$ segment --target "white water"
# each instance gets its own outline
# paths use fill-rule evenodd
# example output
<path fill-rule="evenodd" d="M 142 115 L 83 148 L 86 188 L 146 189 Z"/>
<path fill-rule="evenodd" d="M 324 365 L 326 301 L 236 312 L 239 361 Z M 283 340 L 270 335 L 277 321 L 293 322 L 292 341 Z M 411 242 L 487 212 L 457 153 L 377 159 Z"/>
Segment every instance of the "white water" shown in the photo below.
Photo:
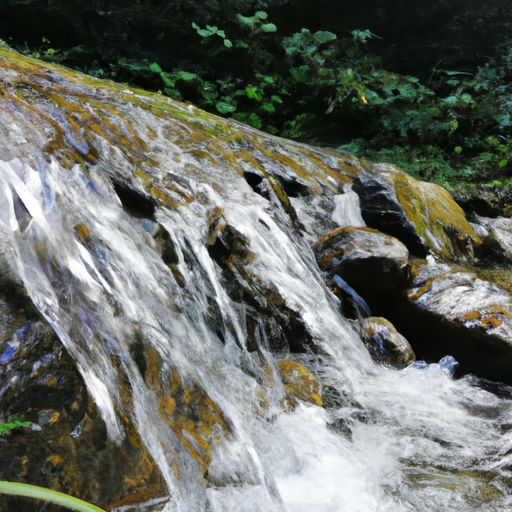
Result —
<path fill-rule="evenodd" d="M 75 360 L 114 440 L 123 438 L 122 413 L 130 413 L 144 442 L 166 479 L 171 497 L 167 510 L 227 512 L 298 512 L 507 511 L 512 505 L 508 483 L 512 437 L 508 431 L 512 421 L 511 401 L 485 391 L 469 379 L 455 381 L 439 365 L 395 371 L 374 365 L 350 323 L 340 315 L 335 299 L 330 295 L 316 266 L 310 244 L 319 229 L 361 218 L 353 194 L 337 200 L 330 215 L 322 225 L 322 205 L 297 199 L 292 201 L 301 219 L 311 219 L 306 238 L 297 235 L 284 211 L 254 192 L 237 173 L 222 175 L 222 190 L 212 184 L 216 169 L 205 169 L 195 177 L 187 176 L 184 186 L 202 199 L 173 208 L 157 208 L 156 219 L 175 243 L 186 286 L 182 289 L 161 259 L 150 232 L 155 225 L 132 217 L 124 210 L 109 179 L 110 174 L 130 176 L 132 171 L 119 162 L 107 171 L 99 165 L 87 175 L 78 169 L 63 169 L 54 160 L 37 159 L 0 161 L 0 238 L 3 252 L 32 298 Z M 261 384 L 254 376 L 263 362 L 245 348 L 247 335 L 241 305 L 230 300 L 221 271 L 206 249 L 208 211 L 221 206 L 228 223 L 246 236 L 254 256 L 253 271 L 280 291 L 288 307 L 300 313 L 322 355 L 309 355 L 309 362 L 323 384 L 336 388 L 344 398 L 338 407 L 328 410 L 305 404 L 285 413 L 278 405 L 283 392 L 276 383 Z M 136 332 L 185 378 L 199 382 L 228 418 L 232 433 L 216 446 L 209 472 L 211 486 L 206 488 L 195 462 L 160 416 L 154 389 L 145 384 L 128 350 Z M 183 172 L 183 165 L 173 164 L 173 146 L 160 146 L 161 176 Z M 269 410 L 256 413 L 257 393 L 263 390 L 270 399 Z M 222 341 L 208 313 L 214 303 L 222 322 Z M 130 384 L 131 403 L 121 401 L 120 383 L 123 374 Z M 88 243 L 75 234 L 77 224 L 86 224 L 92 235 Z M 274 359 L 263 339 L 260 352 L 272 366 Z M 27 211 L 24 217 L 14 205 L 20 199 Z M 171 469 L 178 462 L 180 475 Z M 491 479 L 496 492 L 488 492 Z"/>

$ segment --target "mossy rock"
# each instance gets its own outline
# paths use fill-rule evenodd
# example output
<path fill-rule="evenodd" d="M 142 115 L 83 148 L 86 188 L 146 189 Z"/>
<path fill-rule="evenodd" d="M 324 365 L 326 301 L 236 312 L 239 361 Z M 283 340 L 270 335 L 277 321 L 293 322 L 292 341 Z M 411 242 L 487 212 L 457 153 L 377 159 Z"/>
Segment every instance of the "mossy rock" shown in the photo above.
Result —
<path fill-rule="evenodd" d="M 411 283 L 407 291 L 405 303 L 396 305 L 394 312 L 390 318 L 397 327 L 411 342 L 417 355 L 423 359 L 436 361 L 448 354 L 454 356 L 459 363 L 461 372 L 470 373 L 498 381 L 512 382 L 512 296 L 508 291 L 492 282 L 483 279 L 468 268 L 453 265 L 428 263 L 417 259 L 411 266 Z"/>
<path fill-rule="evenodd" d="M 313 404 L 319 406 L 323 405 L 321 394 L 319 381 L 313 373 L 304 366 L 296 361 L 288 359 L 277 360 L 276 368 L 283 384 L 286 397 L 285 402 L 288 407 L 294 407 L 298 400 Z"/>
<path fill-rule="evenodd" d="M 370 354 L 376 362 L 391 367 L 399 369 L 405 368 L 414 362 L 416 358 L 413 350 L 407 339 L 398 332 L 391 322 L 384 318 L 378 317 L 371 317 L 360 320 L 360 334 Z"/>
<path fill-rule="evenodd" d="M 481 240 L 465 216 L 464 212 L 447 191 L 439 185 L 417 180 L 393 165 L 383 164 L 375 164 L 370 172 L 363 172 L 355 179 L 355 189 L 360 196 L 363 216 L 368 225 L 395 236 L 405 244 L 414 255 L 423 256 L 430 252 L 447 261 L 472 260 L 474 256 L 474 247 L 481 245 Z"/>

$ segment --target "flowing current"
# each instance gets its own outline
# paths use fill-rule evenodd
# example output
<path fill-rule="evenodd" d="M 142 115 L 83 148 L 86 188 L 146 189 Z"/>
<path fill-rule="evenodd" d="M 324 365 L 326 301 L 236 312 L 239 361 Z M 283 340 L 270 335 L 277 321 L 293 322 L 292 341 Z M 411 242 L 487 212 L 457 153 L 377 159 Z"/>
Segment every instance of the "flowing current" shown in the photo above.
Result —
<path fill-rule="evenodd" d="M 114 441 L 126 435 L 122 417 L 128 414 L 167 482 L 170 497 L 165 510 L 184 512 L 310 512 L 505 511 L 512 507 L 512 497 L 508 496 L 512 443 L 512 408 L 506 389 L 500 395 L 485 390 L 475 378 L 454 379 L 437 364 L 397 371 L 374 364 L 351 323 L 342 316 L 316 265 L 310 242 L 335 225 L 363 224 L 355 194 L 349 190 L 324 200 L 291 199 L 303 227 L 301 232 L 294 228 L 284 209 L 254 191 L 242 176 L 211 164 L 187 173 L 187 155 L 165 139 L 164 129 L 140 112 L 131 112 L 133 126 L 152 125 L 159 135 L 152 155 L 158 155 L 157 174 L 162 179 L 171 178 L 196 197 L 173 208 L 158 204 L 151 219 L 134 215 L 125 209 L 112 182 L 133 175 L 134 169 L 114 149 L 103 148 L 109 155 L 85 172 L 77 166 L 68 168 L 46 154 L 8 155 L 0 163 L 0 253 L 74 359 Z M 256 351 L 249 346 L 244 304 L 231 298 L 222 270 L 207 249 L 208 219 L 212 208 L 222 210 L 225 222 L 244 237 L 254 258 L 250 268 L 274 288 L 305 325 L 317 348 L 302 355 L 305 364 L 314 371 L 324 388 L 336 390 L 337 402 L 328 409 L 302 403 L 292 409 L 281 408 L 283 390 L 275 376 L 263 382 L 258 376 L 262 364 L 274 369 L 277 355 L 270 350 L 272 342 L 261 330 Z M 197 464 L 162 417 L 157 388 L 143 378 L 130 349 L 135 336 L 171 365 L 185 381 L 197 383 L 219 407 L 230 429 L 214 444 L 207 485 Z M 164 263 L 153 236 L 157 229 L 165 230 L 173 244 L 180 278 Z M 3 123 L 13 146 L 30 145 L 26 137 L 36 137 L 15 115 Z M 86 229 L 87 237 L 77 235 L 77 225 Z M 259 396 L 265 396 L 265 407 L 258 408 Z M 122 387 L 129 389 L 129 399 L 123 398 Z"/>

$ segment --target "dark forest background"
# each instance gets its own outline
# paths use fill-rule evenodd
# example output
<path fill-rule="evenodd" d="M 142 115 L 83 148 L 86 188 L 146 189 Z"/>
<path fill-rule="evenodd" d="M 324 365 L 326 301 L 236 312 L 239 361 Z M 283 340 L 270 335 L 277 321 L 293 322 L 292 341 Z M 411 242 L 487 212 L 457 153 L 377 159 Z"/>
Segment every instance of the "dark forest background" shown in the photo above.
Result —
<path fill-rule="evenodd" d="M 360 2 L 341 0 L 209 0 L 191 1 L 133 0 L 2 0 L 0 6 L 0 37 L 5 44 L 27 53 L 90 73 L 156 91 L 278 135 L 346 149 L 370 158 L 398 163 L 414 175 L 444 184 L 486 182 L 498 184 L 510 182 L 512 163 L 512 8 L 508 0 L 367 0 Z"/>

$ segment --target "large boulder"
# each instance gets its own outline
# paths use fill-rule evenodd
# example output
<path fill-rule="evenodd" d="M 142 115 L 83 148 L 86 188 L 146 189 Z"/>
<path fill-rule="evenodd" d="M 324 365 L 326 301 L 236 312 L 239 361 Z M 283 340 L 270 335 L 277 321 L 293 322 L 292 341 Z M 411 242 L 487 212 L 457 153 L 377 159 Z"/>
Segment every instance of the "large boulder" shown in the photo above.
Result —
<path fill-rule="evenodd" d="M 460 362 L 462 371 L 501 381 L 512 382 L 512 296 L 504 289 L 489 281 L 480 278 L 473 272 L 461 267 L 433 263 L 417 260 L 411 266 L 411 283 L 407 293 L 407 303 L 395 307 L 391 317 L 397 327 L 412 341 L 416 354 L 423 359 L 436 360 L 448 354 L 452 355 Z"/>
<path fill-rule="evenodd" d="M 385 164 L 375 164 L 371 172 L 363 171 L 355 178 L 354 189 L 360 195 L 363 218 L 368 225 L 396 237 L 404 243 L 412 253 L 423 257 L 430 252 L 443 259 L 450 261 L 462 259 L 472 260 L 474 252 L 474 246 L 479 245 L 481 241 L 473 228 L 467 220 L 463 211 L 446 190 L 438 185 L 416 180 L 393 165 Z"/>
<path fill-rule="evenodd" d="M 407 339 L 398 332 L 391 322 L 384 318 L 380 317 L 371 317 L 360 320 L 360 334 L 370 354 L 375 361 L 383 365 L 399 369 L 405 368 L 415 361 L 415 355 L 413 350 Z"/>
<path fill-rule="evenodd" d="M 336 277 L 340 277 L 346 282 L 371 305 L 398 293 L 406 283 L 408 259 L 409 253 L 405 245 L 395 238 L 371 228 L 350 226 L 335 229 L 324 235 L 314 246 L 314 251 L 321 270 L 327 273 L 334 285 L 338 285 Z"/>

